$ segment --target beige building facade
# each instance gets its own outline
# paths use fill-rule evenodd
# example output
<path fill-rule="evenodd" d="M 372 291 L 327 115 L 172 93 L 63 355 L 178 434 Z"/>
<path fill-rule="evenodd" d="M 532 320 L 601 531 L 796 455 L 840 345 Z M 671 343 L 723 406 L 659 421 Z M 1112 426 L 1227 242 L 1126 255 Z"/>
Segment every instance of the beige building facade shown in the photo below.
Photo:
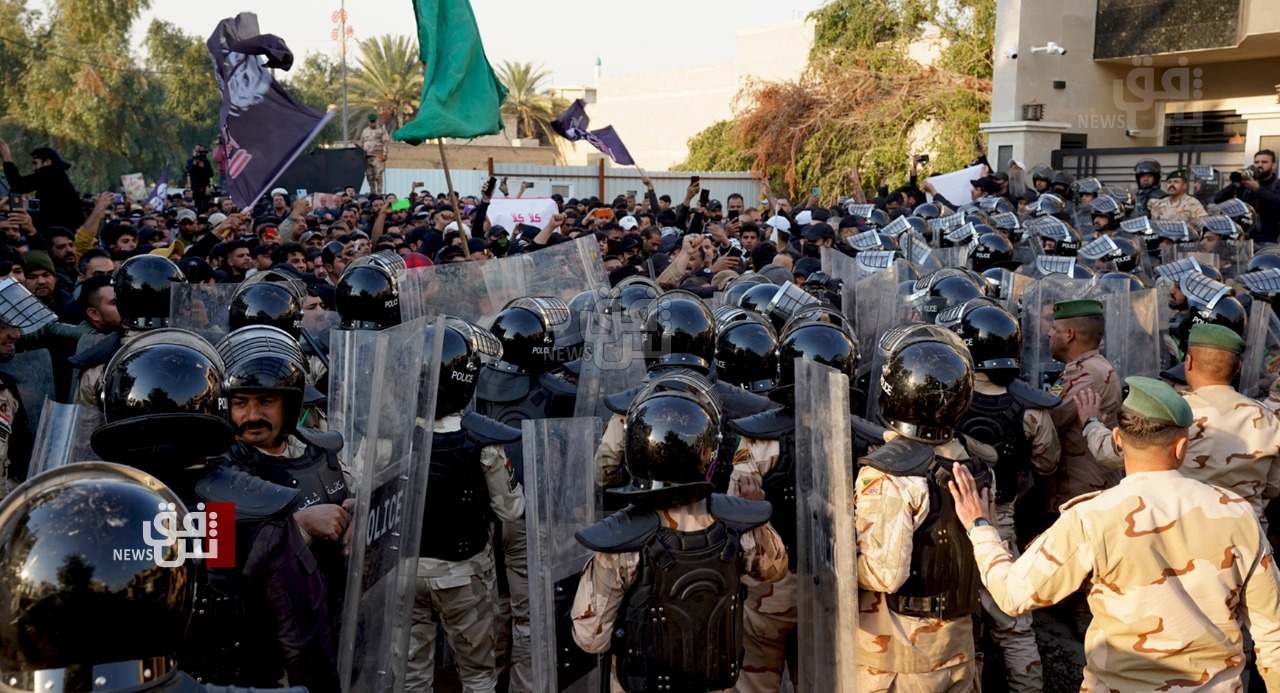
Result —
<path fill-rule="evenodd" d="M 1231 145 L 1232 158 L 1244 159 L 1260 148 L 1280 149 L 1280 103 L 1276 97 L 1280 77 L 1280 0 L 998 0 L 991 118 L 981 128 L 989 137 L 989 149 L 1003 169 L 1010 157 L 1029 164 L 1051 161 L 1054 150 L 1170 147 L 1178 145 Z"/>

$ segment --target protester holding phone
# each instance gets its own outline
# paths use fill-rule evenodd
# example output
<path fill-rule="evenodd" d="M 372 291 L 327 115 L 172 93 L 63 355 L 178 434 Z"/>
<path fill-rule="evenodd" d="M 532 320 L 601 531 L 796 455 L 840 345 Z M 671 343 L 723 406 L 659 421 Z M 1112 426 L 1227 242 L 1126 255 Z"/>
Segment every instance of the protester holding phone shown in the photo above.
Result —
<path fill-rule="evenodd" d="M 39 147 L 31 151 L 33 173 L 24 177 L 13 161 L 10 146 L 0 139 L 0 157 L 3 161 L 4 174 L 13 193 L 34 193 L 30 196 L 41 201 L 39 213 L 32 210 L 33 220 L 37 228 L 42 230 L 55 226 L 75 230 L 83 225 L 85 217 L 79 194 L 67 174 L 72 165 L 64 161 L 56 151 L 49 147 Z"/>

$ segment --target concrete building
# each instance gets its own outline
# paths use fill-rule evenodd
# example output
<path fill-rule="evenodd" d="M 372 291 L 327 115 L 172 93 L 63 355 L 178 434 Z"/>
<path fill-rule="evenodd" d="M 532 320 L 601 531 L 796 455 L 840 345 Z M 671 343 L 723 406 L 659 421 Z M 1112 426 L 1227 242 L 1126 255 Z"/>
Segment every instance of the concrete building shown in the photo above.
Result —
<path fill-rule="evenodd" d="M 1276 98 L 1280 75 L 1280 1 L 1263 0 L 998 0 L 991 118 L 981 129 L 989 135 L 989 149 L 1002 169 L 1011 157 L 1029 164 L 1054 162 L 1082 173 L 1109 173 L 1120 183 L 1122 163 L 1152 155 L 1167 166 L 1201 164 L 1236 168 L 1260 148 L 1280 149 L 1280 104 Z"/>
<path fill-rule="evenodd" d="M 688 139 L 718 121 L 732 118 L 734 99 L 750 80 L 794 80 L 805 70 L 814 30 L 811 22 L 796 21 L 763 28 L 739 31 L 735 35 L 738 49 L 733 61 L 715 65 L 624 76 L 606 76 L 607 65 L 601 67 L 592 99 L 586 87 L 566 88 L 560 92 L 567 98 L 584 97 L 589 104 L 587 110 L 593 128 L 613 125 L 638 165 L 645 169 L 664 170 L 686 159 Z M 570 147 L 562 147 L 565 165 L 590 165 L 602 156 L 588 144 L 578 143 Z"/>

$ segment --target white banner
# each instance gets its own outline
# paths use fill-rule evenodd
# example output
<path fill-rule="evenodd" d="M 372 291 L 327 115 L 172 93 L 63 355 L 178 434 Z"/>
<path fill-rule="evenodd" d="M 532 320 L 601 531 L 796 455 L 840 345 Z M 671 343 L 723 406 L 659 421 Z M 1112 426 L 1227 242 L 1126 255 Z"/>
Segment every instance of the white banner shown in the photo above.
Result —
<path fill-rule="evenodd" d="M 541 228 L 559 211 L 555 200 L 548 198 L 493 198 L 488 208 L 487 218 L 491 226 L 501 225 L 514 235 L 516 224 L 525 224 Z"/>
<path fill-rule="evenodd" d="M 981 177 L 983 166 L 979 164 L 953 172 L 928 178 L 928 182 L 932 184 L 937 193 L 955 205 L 959 206 L 971 202 L 972 181 Z"/>

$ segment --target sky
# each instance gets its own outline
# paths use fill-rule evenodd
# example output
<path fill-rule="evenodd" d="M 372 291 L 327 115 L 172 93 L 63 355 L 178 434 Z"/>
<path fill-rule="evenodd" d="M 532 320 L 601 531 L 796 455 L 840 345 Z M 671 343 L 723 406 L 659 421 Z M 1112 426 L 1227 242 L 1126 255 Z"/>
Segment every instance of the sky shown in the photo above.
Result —
<path fill-rule="evenodd" d="M 593 86 L 595 58 L 600 57 L 603 75 L 625 75 L 734 61 L 736 54 L 735 32 L 800 19 L 824 3 L 820 0 L 649 0 L 634 2 L 559 3 L 546 0 L 472 0 L 486 52 L 492 65 L 506 61 L 541 63 L 552 72 L 552 86 Z M 241 11 L 257 12 L 261 31 L 281 36 L 300 59 L 311 51 L 337 53 L 338 45 L 332 38 L 332 17 L 340 5 L 339 0 L 281 0 L 244 4 L 198 3 L 187 0 L 152 0 L 152 6 L 134 26 L 135 46 L 154 17 L 170 22 L 187 32 L 207 38 L 219 20 Z M 385 34 L 416 34 L 413 0 L 355 0 L 347 3 L 348 22 L 358 39 Z"/>

